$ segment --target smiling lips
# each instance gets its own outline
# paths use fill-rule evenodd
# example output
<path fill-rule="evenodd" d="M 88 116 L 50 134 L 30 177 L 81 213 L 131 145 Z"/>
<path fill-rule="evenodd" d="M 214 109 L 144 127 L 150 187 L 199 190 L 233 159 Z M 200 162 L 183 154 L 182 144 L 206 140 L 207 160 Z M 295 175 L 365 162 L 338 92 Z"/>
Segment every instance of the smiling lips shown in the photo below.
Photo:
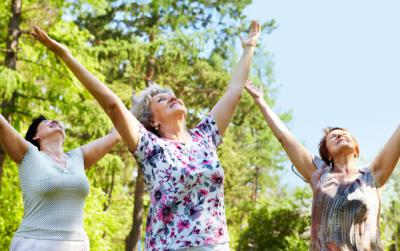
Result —
<path fill-rule="evenodd" d="M 350 142 L 349 141 L 347 138 L 344 137 L 340 138 L 337 142 L 338 145 L 341 141 L 345 140 L 344 141 Z"/>
<path fill-rule="evenodd" d="M 176 104 L 178 104 L 176 103 L 180 104 L 180 101 L 179 100 L 175 100 L 171 102 L 173 103 L 170 104 L 170 108 L 171 108 Z"/>
<path fill-rule="evenodd" d="M 63 129 L 62 126 L 57 122 L 55 121 L 50 124 L 50 128 L 58 127 L 62 129 Z"/>

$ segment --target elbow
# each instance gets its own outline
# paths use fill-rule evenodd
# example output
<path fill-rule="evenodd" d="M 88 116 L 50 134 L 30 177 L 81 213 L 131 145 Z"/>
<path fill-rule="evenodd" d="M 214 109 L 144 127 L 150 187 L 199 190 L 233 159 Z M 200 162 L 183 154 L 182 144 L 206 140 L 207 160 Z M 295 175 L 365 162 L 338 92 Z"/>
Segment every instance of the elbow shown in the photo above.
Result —
<path fill-rule="evenodd" d="M 108 102 L 105 104 L 104 109 L 108 116 L 112 119 L 116 114 L 124 105 L 121 100 L 110 97 Z"/>

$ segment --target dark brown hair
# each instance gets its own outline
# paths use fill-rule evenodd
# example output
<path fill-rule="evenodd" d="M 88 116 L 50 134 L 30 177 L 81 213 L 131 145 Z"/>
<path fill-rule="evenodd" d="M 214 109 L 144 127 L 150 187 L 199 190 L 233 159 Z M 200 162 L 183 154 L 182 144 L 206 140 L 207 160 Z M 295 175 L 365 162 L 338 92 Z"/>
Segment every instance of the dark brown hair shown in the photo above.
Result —
<path fill-rule="evenodd" d="M 347 129 L 339 127 L 328 127 L 324 129 L 324 135 L 320 141 L 319 146 L 319 153 L 322 160 L 328 165 L 329 165 L 333 164 L 330 158 L 329 152 L 327 146 L 327 135 L 331 132 L 335 130 L 341 130 L 346 132 L 350 132 Z M 350 135 L 354 141 L 355 143 L 355 149 L 356 157 L 360 156 L 359 155 L 359 145 L 356 139 L 351 135 Z"/>
<path fill-rule="evenodd" d="M 47 120 L 45 116 L 41 115 L 33 119 L 30 125 L 26 134 L 25 139 L 34 145 L 40 150 L 40 143 L 36 140 L 32 139 L 36 136 L 38 126 L 42 121 Z"/>

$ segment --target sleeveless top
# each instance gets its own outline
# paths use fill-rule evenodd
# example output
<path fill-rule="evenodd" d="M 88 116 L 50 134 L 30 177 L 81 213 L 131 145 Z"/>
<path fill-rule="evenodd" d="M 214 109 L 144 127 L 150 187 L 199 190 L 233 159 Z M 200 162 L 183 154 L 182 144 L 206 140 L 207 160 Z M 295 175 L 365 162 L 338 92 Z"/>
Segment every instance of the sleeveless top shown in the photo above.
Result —
<path fill-rule="evenodd" d="M 380 198 L 378 190 L 371 171 L 367 168 L 363 169 L 359 169 L 359 176 L 353 181 L 341 183 L 333 176 L 332 168 L 316 156 L 313 161 L 317 168 L 312 178 L 311 184 L 313 191 L 312 220 L 311 233 L 311 243 L 310 250 L 320 251 L 353 250 L 363 250 L 383 251 L 383 247 L 380 240 L 380 228 L 379 224 L 380 206 Z"/>
<path fill-rule="evenodd" d="M 146 232 L 145 249 L 155 251 L 160 250 L 174 250 L 192 247 L 228 243 L 229 239 L 224 206 L 224 172 L 217 156 L 217 147 L 222 141 L 215 121 L 212 116 L 208 115 L 196 126 L 190 132 L 192 143 L 184 143 L 161 138 L 148 131 L 141 124 L 138 145 L 134 155 L 143 172 L 145 182 L 151 198 L 149 211 L 146 226 Z"/>
<path fill-rule="evenodd" d="M 82 150 L 78 148 L 67 153 L 67 162 L 65 168 L 61 167 L 52 159 L 44 153 L 39 151 L 35 146 L 29 143 L 28 150 L 19 166 L 20 185 L 22 190 L 24 206 L 24 213 L 22 222 L 14 236 L 37 239 L 58 240 L 83 240 L 87 237 L 83 227 L 83 214 L 84 202 L 89 192 L 89 183 L 84 170 L 84 163 Z"/>

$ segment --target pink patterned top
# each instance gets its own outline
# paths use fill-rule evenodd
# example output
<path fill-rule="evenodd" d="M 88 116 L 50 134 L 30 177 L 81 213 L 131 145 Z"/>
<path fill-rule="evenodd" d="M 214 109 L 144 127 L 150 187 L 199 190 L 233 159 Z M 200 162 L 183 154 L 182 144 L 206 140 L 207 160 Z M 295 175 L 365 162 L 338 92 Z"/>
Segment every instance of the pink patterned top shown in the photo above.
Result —
<path fill-rule="evenodd" d="M 229 241 L 225 215 L 223 183 L 224 179 L 224 173 L 216 152 L 218 146 L 221 142 L 221 137 L 214 119 L 209 115 L 190 131 L 192 143 L 186 144 L 161 138 L 150 132 L 141 125 L 138 145 L 134 154 L 143 172 L 147 188 L 150 192 L 151 200 L 147 221 L 145 247 L 149 250 L 174 250 L 183 248 L 224 243 Z"/>
<path fill-rule="evenodd" d="M 379 215 L 380 211 L 380 201 L 379 192 L 375 184 L 374 178 L 369 168 L 359 169 L 359 175 L 352 181 L 344 183 L 340 183 L 333 175 L 331 166 L 327 165 L 319 158 L 315 156 L 314 160 L 317 170 L 312 177 L 313 201 L 312 211 L 311 242 L 310 250 L 321 251 L 332 251 L 363 250 L 384 251 L 380 239 Z"/>

